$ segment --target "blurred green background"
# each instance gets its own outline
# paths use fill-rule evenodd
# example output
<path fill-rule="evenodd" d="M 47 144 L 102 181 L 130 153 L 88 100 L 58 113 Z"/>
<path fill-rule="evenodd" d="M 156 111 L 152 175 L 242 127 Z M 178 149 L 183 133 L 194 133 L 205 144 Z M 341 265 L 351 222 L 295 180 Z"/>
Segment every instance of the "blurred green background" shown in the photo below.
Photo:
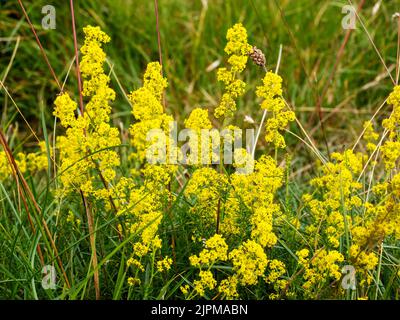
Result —
<path fill-rule="evenodd" d="M 346 32 L 341 25 L 343 17 L 342 8 L 348 1 L 294 0 L 159 0 L 159 14 L 164 70 L 170 84 L 167 92 L 168 112 L 175 115 L 179 121 L 197 106 L 208 107 L 211 111 L 218 103 L 222 90 L 216 79 L 216 70 L 209 70 L 212 63 L 219 60 L 222 66 L 226 60 L 224 52 L 226 30 L 235 23 L 242 22 L 248 30 L 250 43 L 262 49 L 266 53 L 268 68 L 275 69 L 280 43 L 283 47 L 280 73 L 284 80 L 284 92 L 307 131 L 312 134 L 321 150 L 325 148 L 314 108 L 334 65 L 337 54 Z M 322 103 L 323 117 L 327 118 L 325 124 L 326 136 L 332 151 L 353 143 L 362 129 L 361 123 L 370 118 L 391 90 L 393 84 L 361 24 L 357 21 L 340 63 Z M 141 77 L 147 62 L 158 59 L 157 36 L 153 0 L 105 0 L 101 1 L 74 1 L 79 44 L 83 42 L 82 27 L 88 24 L 98 25 L 113 38 L 105 49 L 114 71 L 125 91 L 129 92 L 139 86 Z M 48 126 L 52 128 L 54 121 L 51 115 L 54 99 L 59 91 L 44 62 L 28 25 L 17 2 L 2 0 L 0 15 L 0 79 L 4 79 L 10 94 L 30 124 L 40 132 L 40 107 L 44 106 Z M 64 81 L 74 55 L 69 1 L 36 0 L 23 2 L 36 29 L 59 80 Z M 394 78 L 397 46 L 397 24 L 391 15 L 400 10 L 398 1 L 367 1 L 359 15 Z M 29 131 L 4 90 L 0 90 L 1 124 L 7 133 L 29 141 Z M 256 122 L 260 122 L 261 112 L 254 91 L 249 90 L 241 100 L 235 122 L 243 128 L 251 125 L 242 122 L 245 115 L 250 115 Z M 115 125 L 126 129 L 132 121 L 129 104 L 125 100 L 114 76 L 111 82 L 119 97 L 113 104 Z M 41 25 L 43 6 L 49 4 L 56 7 L 56 30 L 44 30 Z M 243 76 L 251 89 L 260 83 L 264 71 L 253 64 Z M 73 68 L 67 80 L 66 87 L 68 91 L 77 94 L 76 76 Z M 298 141 L 289 137 L 289 148 L 299 153 L 308 153 L 298 147 Z M 295 123 L 290 130 L 299 133 Z M 18 36 L 21 41 L 16 49 Z"/>

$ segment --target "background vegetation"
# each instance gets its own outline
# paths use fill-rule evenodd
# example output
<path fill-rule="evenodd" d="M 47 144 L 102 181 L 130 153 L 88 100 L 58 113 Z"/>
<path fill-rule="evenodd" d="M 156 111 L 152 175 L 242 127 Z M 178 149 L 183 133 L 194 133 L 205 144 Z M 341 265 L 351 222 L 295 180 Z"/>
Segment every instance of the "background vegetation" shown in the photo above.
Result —
<path fill-rule="evenodd" d="M 217 105 L 223 88 L 216 80 L 216 62 L 224 63 L 225 30 L 240 20 L 248 30 L 249 42 L 262 49 L 266 55 L 268 68 L 275 68 L 280 45 L 283 47 L 280 74 L 284 80 L 284 95 L 299 119 L 322 153 L 327 154 L 326 143 L 330 151 L 340 151 L 355 142 L 360 133 L 363 122 L 371 117 L 394 87 L 377 52 L 394 76 L 397 50 L 397 26 L 391 15 L 400 9 L 397 1 L 366 1 L 362 8 L 356 27 L 345 46 L 336 68 L 335 64 L 346 34 L 341 25 L 342 16 L 341 8 L 349 2 L 309 0 L 208 0 L 159 0 L 160 29 L 164 72 L 169 81 L 167 96 L 168 113 L 174 115 L 179 123 L 196 105 L 212 109 Z M 17 1 L 0 1 L 0 77 L 9 94 L 2 87 L 0 97 L 0 124 L 14 153 L 30 147 L 34 140 L 22 114 L 39 137 L 54 129 L 53 102 L 59 91 L 38 49 L 37 44 L 23 15 Z M 149 61 L 158 60 L 159 54 L 153 1 L 115 0 L 98 1 L 77 1 L 75 14 L 79 41 L 83 40 L 82 28 L 88 24 L 99 25 L 112 39 L 112 44 L 105 48 L 112 71 L 112 86 L 117 92 L 117 99 L 113 104 L 113 123 L 126 134 L 131 121 L 130 107 L 123 95 L 140 86 L 142 73 Z M 21 224 L 14 225 L 7 215 L 19 212 L 11 200 L 19 198 L 16 190 L 2 189 L 0 195 L 0 298 L 32 298 L 43 295 L 53 297 L 51 291 L 37 293 L 33 282 L 40 278 L 40 270 L 33 269 L 37 236 L 26 241 L 28 227 Z M 34 0 L 23 1 L 57 76 L 78 97 L 74 67 L 70 68 L 74 55 L 69 4 L 65 1 Z M 84 280 L 71 278 L 77 287 L 76 298 L 90 296 L 90 271 L 85 269 L 87 265 L 73 263 L 73 257 L 78 256 L 84 261 L 90 259 L 89 241 L 87 235 L 78 233 L 72 238 L 63 238 L 63 234 L 56 235 L 69 260 L 68 268 L 71 276 L 78 273 L 89 275 Z M 287 136 L 288 153 L 296 155 L 292 164 L 294 181 L 288 188 L 294 194 L 308 186 L 303 183 L 316 173 L 313 155 L 292 137 Z M 117 298 L 122 295 L 120 272 L 109 259 L 122 261 L 126 258 L 118 253 L 115 257 L 100 254 L 105 272 L 103 281 L 109 285 L 103 296 Z M 236 119 L 245 126 L 251 126 L 243 122 L 245 115 L 250 115 L 258 124 L 261 113 L 254 94 L 247 94 L 240 100 Z M 31 178 L 29 183 L 45 212 L 55 210 L 56 204 L 47 202 L 46 178 L 35 184 Z M 41 8 L 49 3 L 56 7 L 57 25 L 56 30 L 43 30 Z M 119 249 L 115 235 L 109 239 L 102 237 L 99 243 L 100 251 L 109 252 Z M 251 68 L 245 75 L 245 82 L 256 86 L 263 74 L 262 69 Z M 317 110 L 318 100 L 321 107 L 325 133 L 321 129 Z M 98 222 L 98 226 L 103 227 L 112 222 L 105 219 Z M 387 116 L 389 111 L 380 113 L 379 118 Z M 54 222 L 51 213 L 44 218 Z M 297 125 L 290 129 L 298 134 Z"/>

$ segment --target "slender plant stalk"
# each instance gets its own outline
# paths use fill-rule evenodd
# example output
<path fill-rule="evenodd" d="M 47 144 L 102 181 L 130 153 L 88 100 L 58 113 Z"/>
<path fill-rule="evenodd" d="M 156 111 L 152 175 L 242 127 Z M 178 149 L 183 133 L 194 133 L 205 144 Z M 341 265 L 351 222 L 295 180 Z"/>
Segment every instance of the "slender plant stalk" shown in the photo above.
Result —
<path fill-rule="evenodd" d="M 359 15 L 357 11 L 355 11 L 356 16 L 359 21 L 365 32 L 375 51 L 379 58 L 387 73 L 392 81 L 393 85 L 395 85 L 395 81 L 391 73 L 384 60 L 373 39 L 371 35 L 368 31 L 365 25 Z M 351 0 L 348 0 L 349 4 L 353 6 L 353 4 Z"/>
<path fill-rule="evenodd" d="M 396 69 L 396 85 L 400 84 L 399 83 L 400 69 L 400 13 L 398 13 L 396 14 L 397 20 L 397 31 L 398 37 L 397 48 L 397 52 Z"/>
<path fill-rule="evenodd" d="M 6 143 L 4 135 L 0 132 L 0 143 L 5 151 L 8 160 L 11 166 L 14 177 L 16 181 L 18 191 L 19 199 L 21 199 L 25 208 L 25 210 L 27 214 L 28 221 L 34 235 L 37 233 L 36 229 L 34 225 L 28 205 L 25 197 L 20 186 L 17 173 L 12 165 L 12 159 L 13 155 L 6 151 L 9 149 L 7 148 L 5 143 Z M 37 251 L 39 255 L 42 266 L 44 266 L 44 260 L 41 248 L 39 244 L 37 246 Z M 18 209 L 21 211 L 21 208 Z"/>
<path fill-rule="evenodd" d="M 163 64 L 162 55 L 161 44 L 161 40 L 159 22 L 159 17 L 158 4 L 158 0 L 154 0 L 155 13 L 156 21 L 157 40 L 158 46 L 159 56 L 159 60 L 161 67 Z M 162 70 L 161 73 L 162 75 Z"/>
<path fill-rule="evenodd" d="M 221 198 L 220 196 L 218 200 L 217 213 L 216 230 L 216 234 L 219 234 L 220 223 L 221 207 Z"/>
<path fill-rule="evenodd" d="M 94 226 L 94 221 L 93 217 L 92 212 L 86 198 L 85 197 L 82 191 L 80 191 L 82 199 L 85 209 L 87 217 L 88 222 L 88 226 L 90 234 L 90 242 L 92 253 L 92 261 L 94 272 L 94 283 L 95 289 L 96 299 L 99 300 L 101 295 L 100 290 L 99 279 L 98 262 L 96 250 L 96 244 Z"/>
<path fill-rule="evenodd" d="M 61 89 L 61 85 L 56 75 L 54 70 L 51 65 L 49 61 L 46 53 L 42 45 L 34 27 L 29 17 L 21 0 L 17 0 L 29 25 L 35 37 L 37 43 L 48 67 L 58 87 Z"/>
<path fill-rule="evenodd" d="M 252 157 L 254 160 L 256 148 L 259 137 L 265 120 L 267 114 L 267 110 L 264 110 L 260 124 L 257 131 L 253 147 L 252 153 Z M 278 73 L 281 61 L 282 51 L 282 45 L 281 43 L 279 50 L 278 59 L 275 71 L 276 75 Z M 265 65 L 263 67 L 265 72 L 267 72 Z"/>
<path fill-rule="evenodd" d="M 154 4 L 156 21 L 157 42 L 158 46 L 159 58 L 159 62 L 162 67 L 163 65 L 162 52 L 161 43 L 161 39 L 159 21 L 159 15 L 158 4 L 158 0 L 154 0 Z M 163 92 L 163 104 L 164 112 L 167 104 L 165 92 Z M 161 74 L 163 77 L 163 67 L 161 70 Z"/>
<path fill-rule="evenodd" d="M 77 76 L 78 83 L 79 97 L 80 109 L 82 116 L 84 112 L 83 98 L 82 91 L 82 82 L 80 70 L 79 56 L 78 51 L 78 47 L 76 30 L 75 21 L 75 16 L 73 0 L 70 0 L 70 6 L 72 23 L 72 27 L 74 44 L 76 72 Z"/>
<path fill-rule="evenodd" d="M 94 272 L 94 284 L 95 288 L 96 300 L 99 300 L 101 295 L 100 290 L 99 276 L 99 272 L 97 266 L 98 263 L 96 245 L 96 239 L 94 227 L 94 220 L 89 203 L 88 202 L 82 191 L 80 191 L 85 209 L 88 223 L 88 227 L 90 236 L 90 240 L 92 255 L 92 261 Z M 70 0 L 70 4 L 71 16 L 74 45 L 76 72 L 78 83 L 79 97 L 81 116 L 85 115 L 84 114 L 84 109 L 82 89 L 82 82 L 80 68 L 78 49 L 77 34 L 76 35 L 75 16 L 74 5 L 73 0 Z"/>

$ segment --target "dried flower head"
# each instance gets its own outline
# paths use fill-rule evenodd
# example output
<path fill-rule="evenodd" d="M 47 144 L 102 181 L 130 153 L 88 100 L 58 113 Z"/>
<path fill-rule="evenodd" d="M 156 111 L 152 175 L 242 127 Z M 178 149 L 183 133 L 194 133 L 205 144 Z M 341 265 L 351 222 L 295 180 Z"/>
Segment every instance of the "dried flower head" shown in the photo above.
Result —
<path fill-rule="evenodd" d="M 249 54 L 250 57 L 256 65 L 264 67 L 266 63 L 266 59 L 264 54 L 261 50 L 254 46 L 253 45 L 252 50 Z"/>

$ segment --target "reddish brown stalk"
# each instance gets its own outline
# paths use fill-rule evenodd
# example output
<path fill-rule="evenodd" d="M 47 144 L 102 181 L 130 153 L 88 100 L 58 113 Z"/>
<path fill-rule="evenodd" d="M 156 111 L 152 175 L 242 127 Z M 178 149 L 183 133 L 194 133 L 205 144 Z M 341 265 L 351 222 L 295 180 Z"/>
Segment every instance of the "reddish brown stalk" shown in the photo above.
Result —
<path fill-rule="evenodd" d="M 217 213 L 216 230 L 216 234 L 219 234 L 220 219 L 221 203 L 221 198 L 218 199 Z"/>
<path fill-rule="evenodd" d="M 34 226 L 29 209 L 28 204 L 27 206 L 27 201 L 18 183 L 18 190 L 28 216 L 29 223 L 33 232 L 33 234 L 36 234 L 36 229 Z M 43 266 L 45 265 L 44 260 L 44 259 L 40 245 L 38 243 L 37 248 L 37 252 L 38 252 L 42 267 Z M 17 181 L 18 177 L 16 173 L 14 171 L 14 176 Z"/>
<path fill-rule="evenodd" d="M 400 13 L 398 13 L 397 17 L 398 31 L 398 35 L 397 52 L 396 69 L 396 85 L 400 84 L 399 83 L 400 67 Z"/>
<path fill-rule="evenodd" d="M 6 148 L 5 143 L 5 137 L 1 133 L 0 140 L 0 144 L 2 145 L 6 155 L 9 163 L 12 169 L 12 172 L 17 185 L 18 194 L 19 196 L 19 200 L 22 200 L 24 206 L 26 211 L 29 224 L 32 230 L 33 234 L 36 234 L 36 229 L 33 223 L 33 222 L 29 208 L 25 197 L 21 189 L 21 187 L 18 180 L 18 176 L 17 173 L 12 165 L 13 159 L 12 161 L 13 155 L 8 152 L 8 148 Z M 37 251 L 39 255 L 42 266 L 44 266 L 44 260 L 40 245 L 38 243 L 37 247 Z M 20 205 L 19 206 L 19 210 L 21 210 Z"/>
<path fill-rule="evenodd" d="M 159 24 L 159 19 L 158 4 L 158 0 L 154 0 L 155 11 L 156 23 L 157 36 L 158 46 L 159 56 L 159 60 L 161 67 L 163 64 L 161 47 L 161 40 Z M 162 71 L 161 74 L 162 76 Z"/>
<path fill-rule="evenodd" d="M 118 210 L 113 199 L 111 195 L 109 195 L 109 200 L 113 209 L 116 215 L 117 213 L 118 215 Z M 100 169 L 98 169 L 99 173 L 99 175 L 103 184 L 107 191 L 109 188 L 106 181 L 104 177 L 100 171 Z M 120 231 L 118 227 L 117 226 L 117 231 L 120 242 L 121 241 L 123 240 L 123 235 L 121 231 Z"/>
<path fill-rule="evenodd" d="M 94 273 L 94 284 L 95 288 L 96 300 L 99 300 L 101 295 L 100 291 L 99 272 L 97 266 L 98 266 L 98 262 L 96 246 L 96 242 L 94 226 L 94 218 L 86 198 L 81 190 L 80 191 L 87 218 L 89 235 L 90 237 L 90 242 L 92 254 L 92 262 Z"/>
<path fill-rule="evenodd" d="M 70 288 L 70 284 L 62 263 L 60 256 L 59 256 L 57 248 L 54 242 L 53 237 L 44 218 L 42 217 L 42 213 L 41 209 L 37 203 L 29 187 L 16 162 L 8 145 L 4 135 L 0 128 L 0 141 L 5 151 L 8 155 L 8 159 L 13 170 L 16 174 L 23 187 L 25 192 L 29 197 L 37 212 L 38 212 L 42 219 L 41 221 L 46 234 L 49 240 L 55 255 L 66 284 L 68 288 Z"/>
<path fill-rule="evenodd" d="M 37 43 L 43 56 L 48 67 L 56 83 L 60 90 L 61 90 L 62 87 L 51 65 L 49 61 L 46 53 L 42 45 L 34 27 L 27 13 L 21 0 L 18 0 L 19 4 L 28 23 L 35 37 Z"/>
<path fill-rule="evenodd" d="M 162 67 L 163 65 L 162 52 L 161 43 L 161 39 L 159 23 L 159 17 L 158 4 L 158 0 L 154 0 L 155 13 L 156 21 L 157 40 L 158 46 L 159 58 L 159 62 Z M 165 92 L 163 92 L 163 102 L 164 112 L 166 108 L 166 99 Z M 163 69 L 161 69 L 161 76 L 163 76 Z"/>
<path fill-rule="evenodd" d="M 95 288 L 96 300 L 100 300 L 99 272 L 97 267 L 98 263 L 96 250 L 95 233 L 93 232 L 94 228 L 94 223 L 93 216 L 89 207 L 89 205 L 82 191 L 80 191 L 85 209 L 87 217 L 89 230 L 90 234 L 90 242 L 92 254 L 92 261 L 94 272 L 94 284 Z"/>
<path fill-rule="evenodd" d="M 82 91 L 82 82 L 81 77 L 79 60 L 78 47 L 76 30 L 75 21 L 75 17 L 73 0 L 70 0 L 70 5 L 72 24 L 73 35 L 74 45 L 75 57 L 76 71 L 78 83 L 79 97 L 80 109 L 82 116 L 84 112 L 83 98 Z"/>

